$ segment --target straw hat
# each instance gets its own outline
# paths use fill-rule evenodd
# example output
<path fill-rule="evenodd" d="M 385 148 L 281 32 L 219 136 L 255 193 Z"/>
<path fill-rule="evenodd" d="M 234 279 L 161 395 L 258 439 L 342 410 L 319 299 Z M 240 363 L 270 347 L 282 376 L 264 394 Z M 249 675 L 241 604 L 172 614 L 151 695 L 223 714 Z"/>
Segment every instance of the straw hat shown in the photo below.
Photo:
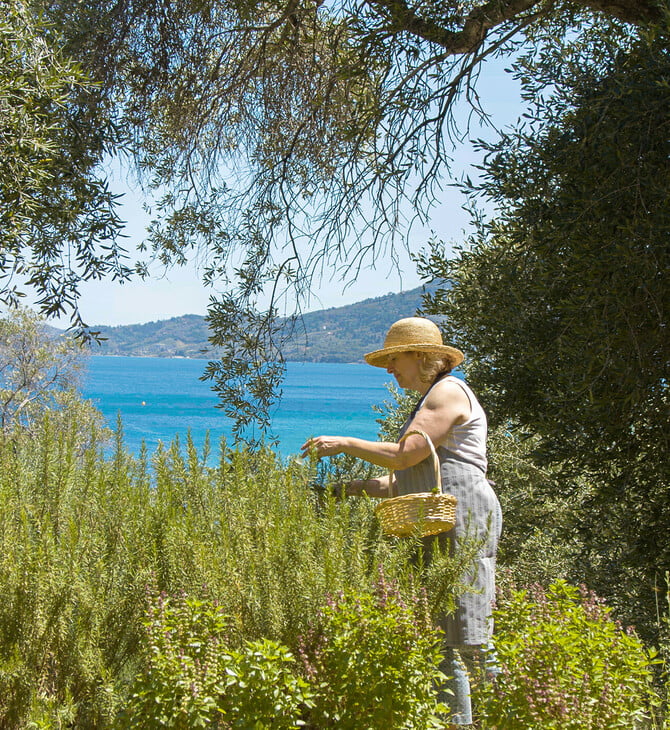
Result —
<path fill-rule="evenodd" d="M 378 367 L 386 367 L 388 357 L 396 353 L 414 351 L 432 353 L 449 358 L 451 367 L 455 367 L 463 361 L 464 355 L 460 350 L 443 344 L 442 335 L 436 324 L 427 319 L 419 317 L 412 317 L 399 320 L 390 327 L 386 336 L 383 348 L 364 355 L 365 360 L 368 364 Z"/>

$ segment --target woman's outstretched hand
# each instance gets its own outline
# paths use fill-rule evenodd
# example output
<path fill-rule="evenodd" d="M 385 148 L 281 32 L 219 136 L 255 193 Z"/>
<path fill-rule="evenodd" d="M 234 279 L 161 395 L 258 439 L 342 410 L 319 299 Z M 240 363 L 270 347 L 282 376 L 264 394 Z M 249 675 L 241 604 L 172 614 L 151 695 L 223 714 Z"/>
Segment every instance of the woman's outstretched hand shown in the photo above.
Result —
<path fill-rule="evenodd" d="M 332 456 L 341 453 L 344 447 L 344 441 L 343 437 L 333 436 L 320 436 L 310 438 L 301 446 L 302 458 L 314 455 L 318 458 L 325 456 Z"/>

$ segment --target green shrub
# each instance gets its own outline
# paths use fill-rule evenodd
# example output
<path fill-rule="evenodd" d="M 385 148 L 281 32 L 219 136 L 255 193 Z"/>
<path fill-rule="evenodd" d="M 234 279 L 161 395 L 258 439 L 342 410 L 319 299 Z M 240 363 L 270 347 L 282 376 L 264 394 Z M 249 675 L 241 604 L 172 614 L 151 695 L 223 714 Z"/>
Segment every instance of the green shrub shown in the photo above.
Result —
<path fill-rule="evenodd" d="M 292 672 L 294 661 L 288 649 L 273 641 L 245 642 L 241 650 L 231 649 L 231 623 L 220 607 L 211 602 L 184 597 L 171 599 L 162 596 L 151 601 L 146 622 L 145 665 L 137 680 L 130 704 L 119 723 L 125 728 L 173 728 L 186 730 L 199 727 L 290 730 L 298 727 L 301 710 L 310 703 L 307 684 Z"/>
<path fill-rule="evenodd" d="M 266 639 L 245 644 L 244 650 L 231 653 L 231 664 L 226 667 L 227 683 L 224 705 L 227 716 L 233 719 L 232 728 L 266 729 L 281 730 L 299 727 L 304 724 L 300 718 L 312 704 L 312 693 L 307 683 L 293 671 L 296 669 L 293 656 L 287 648 L 276 642 Z"/>
<path fill-rule="evenodd" d="M 143 622 L 147 584 L 173 595 L 213 598 L 223 607 L 240 641 L 273 641 L 295 652 L 299 635 L 306 633 L 329 594 L 370 590 L 382 565 L 387 575 L 400 579 L 408 573 L 412 547 L 382 538 L 369 500 L 337 500 L 329 494 L 316 494 L 309 488 L 315 472 L 309 464 L 281 462 L 271 451 L 235 452 L 223 447 L 216 468 L 187 441 L 184 449 L 178 442 L 135 460 L 125 452 L 120 427 L 111 449 L 82 409 L 46 414 L 29 434 L 19 430 L 0 433 L 0 610 L 0 728 L 74 726 L 81 729 L 113 727 L 118 710 L 125 705 L 143 653 Z"/>
<path fill-rule="evenodd" d="M 0 727 L 59 727 L 71 724 L 83 728 L 104 726 L 115 711 L 138 640 L 144 588 L 151 565 L 150 546 L 144 541 L 147 492 L 136 485 L 129 490 L 130 472 L 102 460 L 95 432 L 86 448 L 80 449 L 79 428 L 61 429 L 62 413 L 56 429 L 49 414 L 29 434 L 14 432 L 0 437 L 0 590 L 4 598 L 0 607 Z"/>
<path fill-rule="evenodd" d="M 513 591 L 509 597 L 503 599 L 494 614 L 496 629 L 496 650 L 501 672 L 493 684 L 480 686 L 475 693 L 483 727 L 514 730 L 591 730 L 649 727 L 651 711 L 658 702 L 653 686 L 654 651 L 648 651 L 632 631 L 625 631 L 612 619 L 610 611 L 593 595 L 558 580 L 546 592 L 537 586 L 531 591 Z"/>
<path fill-rule="evenodd" d="M 330 601 L 321 613 L 318 623 L 304 639 L 301 656 L 315 693 L 315 706 L 311 715 L 312 726 L 320 730 L 331 727 L 340 730 L 434 728 L 443 727 L 444 723 L 436 715 L 446 709 L 437 703 L 435 685 L 445 679 L 437 667 L 442 659 L 439 648 L 441 634 L 432 624 L 425 596 L 418 596 L 406 603 L 395 587 L 381 579 L 374 592 L 340 594 Z"/>

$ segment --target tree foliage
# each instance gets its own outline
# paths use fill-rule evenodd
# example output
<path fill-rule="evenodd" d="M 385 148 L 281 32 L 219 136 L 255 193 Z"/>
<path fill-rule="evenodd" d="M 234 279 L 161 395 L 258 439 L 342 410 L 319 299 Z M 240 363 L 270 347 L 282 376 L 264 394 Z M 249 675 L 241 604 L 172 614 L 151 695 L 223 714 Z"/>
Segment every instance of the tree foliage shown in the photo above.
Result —
<path fill-rule="evenodd" d="M 638 30 L 661 23 L 668 8 L 664 0 L 596 0 L 567 4 L 533 0 L 419 2 L 410 6 L 403 0 L 344 0 L 340 2 L 226 0 L 168 3 L 157 0 L 109 3 L 32 0 L 31 6 L 48 17 L 52 25 L 44 34 L 51 42 L 64 38 L 63 52 L 81 63 L 98 83 L 97 92 L 80 98 L 73 111 L 99 114 L 110 123 L 86 127 L 115 135 L 133 157 L 142 180 L 154 199 L 147 245 L 164 264 L 182 263 L 195 256 L 202 266 L 204 283 L 216 289 L 209 320 L 216 338 L 229 338 L 240 324 L 227 316 L 231 308 L 253 312 L 251 319 L 267 328 L 254 340 L 251 328 L 246 331 L 254 360 L 281 360 L 281 339 L 269 323 L 298 297 L 298 312 L 322 274 L 352 280 L 360 269 L 386 252 L 393 256 L 413 220 L 427 216 L 448 173 L 452 148 L 467 136 L 467 121 L 458 127 L 454 111 L 460 105 L 473 114 L 482 114 L 476 80 L 487 58 L 509 55 L 521 48 L 550 49 L 564 45 L 583 49 L 588 64 L 605 38 L 626 48 Z M 71 306 L 76 300 L 79 275 L 75 270 L 67 281 Z M 241 368 L 232 354 L 218 370 L 236 375 Z M 90 268 L 88 276 L 103 275 L 109 263 L 104 257 Z M 101 146 L 94 139 L 88 146 L 97 155 Z M 54 276 L 43 266 L 45 286 Z"/>
<path fill-rule="evenodd" d="M 166 263 L 183 261 L 198 247 L 205 265 L 205 282 L 222 287 L 235 280 L 239 299 L 255 304 L 263 292 L 274 305 L 287 288 L 304 292 L 325 269 L 354 277 L 359 267 L 394 244 L 412 216 L 425 214 L 439 193 L 442 174 L 449 168 L 450 141 L 461 141 L 452 114 L 458 100 L 479 111 L 475 80 L 485 58 L 508 53 L 525 43 L 554 45 L 572 28 L 575 44 L 594 26 L 625 43 L 628 32 L 623 22 L 646 24 L 662 16 L 656 4 L 642 2 L 565 7 L 537 1 L 420 3 L 411 7 L 400 0 L 351 0 L 335 4 L 290 1 L 265 3 L 235 0 L 167 4 L 153 0 L 135 4 L 68 3 L 55 0 L 47 4 L 50 16 L 67 35 L 69 53 L 87 63 L 101 83 L 101 95 L 114 101 L 115 118 L 133 141 L 135 159 L 148 188 L 158 192 L 149 239 L 157 256 Z M 588 6 L 606 13 L 595 20 Z"/>
<path fill-rule="evenodd" d="M 0 431 L 6 432 L 16 425 L 28 429 L 46 411 L 52 409 L 56 410 L 68 400 L 72 409 L 77 398 L 74 393 L 84 363 L 85 353 L 75 340 L 50 332 L 41 319 L 27 310 L 18 309 L 0 320 Z"/>
<path fill-rule="evenodd" d="M 227 317 L 230 301 L 240 310 L 261 309 L 252 319 L 267 324 L 286 306 L 300 310 L 321 275 L 354 279 L 358 271 L 384 253 L 394 254 L 413 220 L 426 216 L 438 196 L 449 166 L 453 143 L 460 143 L 468 132 L 455 124 L 454 110 L 461 101 L 473 114 L 482 114 L 475 82 L 485 59 L 524 47 L 554 46 L 567 36 L 575 45 L 601 33 L 626 45 L 631 27 L 660 22 L 666 5 L 652 0 L 558 4 L 537 0 L 419 2 L 411 5 L 401 0 L 345 0 L 341 2 L 225 0 L 171 3 L 159 1 L 105 3 L 33 0 L 67 37 L 66 52 L 86 65 L 100 84 L 99 98 L 127 140 L 147 189 L 155 196 L 147 244 L 164 264 L 182 263 L 196 255 L 203 268 L 204 283 L 223 293 L 220 306 L 212 305 L 209 320 L 217 338 L 229 338 L 239 324 Z M 281 340 L 269 325 L 252 344 L 252 360 L 281 359 Z M 235 359 L 224 358 L 220 372 L 241 370 Z"/>
<path fill-rule="evenodd" d="M 670 563 L 666 541 L 657 539 L 670 528 L 667 494 L 670 472 L 669 390 L 670 346 L 668 331 L 670 248 L 670 167 L 670 46 L 665 32 L 638 41 L 629 53 L 616 49 L 589 69 L 564 68 L 551 74 L 549 56 L 539 61 L 535 78 L 555 80 L 554 94 L 540 99 L 533 118 L 489 148 L 480 190 L 497 206 L 498 212 L 449 265 L 437 250 L 422 259 L 423 268 L 454 283 L 431 299 L 427 310 L 446 314 L 452 336 L 471 354 L 469 376 L 496 422 L 537 436 L 535 463 L 561 465 L 564 493 L 580 488 L 579 524 L 585 546 L 579 568 L 598 592 L 617 595 L 616 605 L 630 602 L 620 589 L 623 584 L 644 616 L 655 617 L 656 592 Z M 517 68 L 524 75 L 533 68 L 529 58 Z"/>
<path fill-rule="evenodd" d="M 94 87 L 79 65 L 58 53 L 56 39 L 49 38 L 45 25 L 30 12 L 24 0 L 2 0 L 0 26 L 0 248 L 0 303 L 14 304 L 29 291 L 35 293 L 40 310 L 47 315 L 70 314 L 74 326 L 83 325 L 77 306 L 79 282 L 108 276 L 124 279 L 130 274 L 116 237 L 122 225 L 116 212 L 117 202 L 97 169 L 104 154 L 109 151 L 116 139 L 105 109 L 92 97 Z"/>

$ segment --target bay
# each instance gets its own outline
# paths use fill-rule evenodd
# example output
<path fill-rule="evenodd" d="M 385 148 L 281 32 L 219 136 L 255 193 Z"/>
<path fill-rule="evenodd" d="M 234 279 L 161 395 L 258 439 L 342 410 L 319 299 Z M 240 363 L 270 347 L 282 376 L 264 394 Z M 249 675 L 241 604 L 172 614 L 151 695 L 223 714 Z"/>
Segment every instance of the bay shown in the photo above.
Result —
<path fill-rule="evenodd" d="M 178 434 L 183 445 L 189 431 L 196 446 L 201 450 L 209 431 L 211 446 L 215 452 L 222 436 L 231 444 L 231 422 L 217 406 L 217 400 L 208 383 L 200 380 L 206 361 L 181 358 L 155 358 L 92 356 L 88 362 L 88 369 L 81 391 L 104 415 L 109 426 L 115 428 L 117 416 L 121 416 L 125 446 L 130 453 L 138 454 L 143 440 L 151 454 L 161 442 L 168 446 Z M 393 379 L 385 370 L 361 364 L 301 363 L 289 362 L 281 401 L 272 414 L 272 432 L 279 440 L 278 451 L 284 456 L 298 454 L 300 446 L 309 436 L 323 434 L 351 435 L 373 440 L 377 438 L 378 425 L 373 407 L 391 399 L 387 386 Z"/>

